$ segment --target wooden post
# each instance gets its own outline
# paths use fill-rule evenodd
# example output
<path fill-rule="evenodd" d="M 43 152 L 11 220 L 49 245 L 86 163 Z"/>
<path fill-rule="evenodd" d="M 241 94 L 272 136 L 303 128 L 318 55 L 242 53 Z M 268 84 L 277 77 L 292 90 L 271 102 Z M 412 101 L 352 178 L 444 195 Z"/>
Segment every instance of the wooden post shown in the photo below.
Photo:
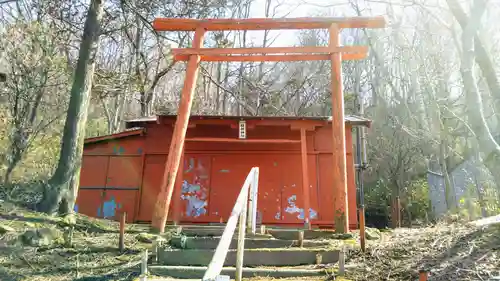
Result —
<path fill-rule="evenodd" d="M 306 130 L 303 128 L 300 129 L 301 143 L 301 151 L 302 173 L 302 182 L 304 202 L 304 222 L 306 229 L 311 229 L 310 216 L 310 198 L 309 187 L 310 189 L 309 181 L 308 164 L 307 149 Z"/>
<path fill-rule="evenodd" d="M 250 186 L 247 203 L 248 208 L 247 217 L 245 221 L 246 223 L 246 232 L 250 234 L 252 231 L 252 223 L 253 217 L 252 213 L 253 209 L 253 198 L 254 200 L 253 193 L 254 183 L 253 180 Z"/>
<path fill-rule="evenodd" d="M 174 196 L 174 200 L 173 221 L 175 226 L 179 225 L 180 224 L 181 212 L 181 207 L 182 203 L 181 199 L 183 182 L 184 168 L 184 148 L 181 155 L 181 159 L 179 168 L 177 174 L 175 187 Z"/>
<path fill-rule="evenodd" d="M 258 185 L 259 175 L 259 171 L 260 170 L 256 169 L 252 171 L 252 182 L 250 186 L 249 193 L 248 197 L 249 196 L 247 212 L 248 219 L 247 220 L 247 232 L 250 233 L 254 234 L 256 233 L 257 217 Z"/>
<path fill-rule="evenodd" d="M 428 272 L 425 270 L 420 270 L 419 273 L 419 281 L 427 281 L 428 279 Z"/>
<path fill-rule="evenodd" d="M 174 230 L 175 235 L 179 235 L 181 234 L 183 230 L 182 226 L 176 226 Z"/>
<path fill-rule="evenodd" d="M 187 66 L 185 79 L 183 89 L 181 94 L 181 98 L 169 151 L 165 171 L 163 177 L 160 194 L 159 194 L 152 221 L 152 226 L 153 230 L 163 233 L 167 219 L 176 178 L 180 162 L 190 115 L 199 66 L 200 59 L 200 55 L 190 55 Z M 202 48 L 205 29 L 201 28 L 196 28 L 194 39 L 192 44 L 193 48 Z"/>
<path fill-rule="evenodd" d="M 236 266 L 235 277 L 235 281 L 242 281 L 243 273 L 242 274 L 243 266 L 244 252 L 245 236 L 246 220 L 247 216 L 248 204 L 248 200 L 246 200 L 243 207 L 241 214 L 240 212 L 239 221 L 238 235 L 237 254 Z"/>
<path fill-rule="evenodd" d="M 391 199 L 391 228 L 396 229 L 397 227 L 397 221 L 396 202 L 396 198 L 393 196 Z"/>
<path fill-rule="evenodd" d="M 321 253 L 317 253 L 316 256 L 316 264 L 318 265 L 322 264 L 322 255 Z"/>
<path fill-rule="evenodd" d="M 259 180 L 259 176 L 260 170 L 258 169 L 254 169 L 253 184 L 252 192 L 253 198 L 252 203 L 253 203 L 251 212 L 252 216 L 252 234 L 256 233 L 257 220 L 258 206 L 258 196 Z"/>
<path fill-rule="evenodd" d="M 401 226 L 401 209 L 400 198 L 399 195 L 396 199 L 396 204 L 397 220 L 397 227 L 400 228 Z"/>
<path fill-rule="evenodd" d="M 125 228 L 126 220 L 126 212 L 123 212 L 121 215 L 120 221 L 119 232 L 119 251 L 122 252 L 125 250 L 124 239 Z"/>
<path fill-rule="evenodd" d="M 344 249 L 341 249 L 339 253 L 339 272 L 338 270 L 339 275 L 343 276 L 345 273 L 345 253 Z"/>
<path fill-rule="evenodd" d="M 152 262 L 155 264 L 159 263 L 158 262 L 158 239 L 157 241 L 156 239 L 152 241 Z"/>
<path fill-rule="evenodd" d="M 401 227 L 400 208 L 400 200 L 399 196 L 397 196 L 393 199 L 392 208 L 392 218 L 391 222 L 392 228 L 396 228 Z"/>
<path fill-rule="evenodd" d="M 304 243 L 304 230 L 303 232 L 302 230 L 298 232 L 298 245 L 301 249 L 303 247 Z"/>
<path fill-rule="evenodd" d="M 366 250 L 366 243 L 365 239 L 366 235 L 365 220 L 365 210 L 363 206 L 359 209 L 360 233 L 360 241 L 361 249 L 364 253 Z"/>
<path fill-rule="evenodd" d="M 342 79 L 341 57 L 341 53 L 337 52 L 331 54 L 331 79 L 332 125 L 333 145 L 332 149 L 333 167 L 332 175 L 333 173 L 334 205 L 334 217 L 335 229 L 337 233 L 345 233 L 349 232 L 348 217 L 347 176 L 346 171 L 346 153 L 345 134 L 344 111 L 344 103 Z M 332 24 L 329 30 L 330 35 L 329 44 L 330 49 L 339 47 L 339 28 L 336 24 Z"/>
<path fill-rule="evenodd" d="M 70 227 L 65 227 L 64 230 L 63 236 L 65 247 L 71 248 L 72 246 L 73 248 L 73 238 L 74 226 L 68 226 Z"/>
<path fill-rule="evenodd" d="M 148 256 L 148 249 L 144 250 L 141 261 L 141 274 L 142 280 L 146 280 L 146 277 L 148 272 L 147 268 Z"/>

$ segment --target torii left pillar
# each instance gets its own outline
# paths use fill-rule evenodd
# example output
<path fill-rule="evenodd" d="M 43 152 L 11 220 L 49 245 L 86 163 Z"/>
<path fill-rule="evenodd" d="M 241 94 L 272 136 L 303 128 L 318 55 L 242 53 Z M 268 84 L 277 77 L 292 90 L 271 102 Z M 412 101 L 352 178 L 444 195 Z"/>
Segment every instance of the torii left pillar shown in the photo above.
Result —
<path fill-rule="evenodd" d="M 182 90 L 180 102 L 172 138 L 167 159 L 166 168 L 167 173 L 163 174 L 161 189 L 157 199 L 152 224 L 153 231 L 163 233 L 167 220 L 169 211 L 167 206 L 170 206 L 171 201 L 176 179 L 184 148 L 185 137 L 191 113 L 192 104 L 199 67 L 199 64 L 201 59 L 200 55 L 195 54 L 189 56 L 183 90 Z M 203 42 L 205 32 L 205 28 L 197 28 L 194 37 L 192 44 L 193 48 L 202 48 Z"/>
<path fill-rule="evenodd" d="M 344 101 L 342 75 L 342 56 L 340 52 L 335 52 L 331 54 L 331 90 L 332 112 L 332 128 L 333 138 L 332 136 L 333 168 L 332 172 L 334 180 L 333 182 L 334 198 L 334 226 L 337 233 L 347 233 L 349 229 L 347 186 L 347 174 L 346 153 L 344 113 Z M 340 36 L 340 30 L 338 24 L 332 24 L 329 29 L 329 47 L 333 49 L 340 46 L 339 38 Z"/>

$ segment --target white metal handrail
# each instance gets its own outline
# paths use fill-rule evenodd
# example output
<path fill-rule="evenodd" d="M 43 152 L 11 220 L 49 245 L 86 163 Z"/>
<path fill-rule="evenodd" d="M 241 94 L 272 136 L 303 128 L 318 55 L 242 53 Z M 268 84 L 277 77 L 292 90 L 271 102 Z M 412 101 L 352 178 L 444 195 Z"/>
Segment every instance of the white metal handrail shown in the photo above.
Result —
<path fill-rule="evenodd" d="M 222 270 L 236 227 L 239 218 L 237 254 L 235 281 L 242 281 L 243 254 L 244 250 L 245 230 L 245 226 L 247 226 L 247 231 L 255 234 L 256 229 L 257 207 L 259 167 L 253 167 L 250 171 L 244 183 L 238 196 L 221 238 L 202 280 L 206 281 L 215 280 Z M 250 211 L 247 218 L 247 213 L 248 207 Z"/>

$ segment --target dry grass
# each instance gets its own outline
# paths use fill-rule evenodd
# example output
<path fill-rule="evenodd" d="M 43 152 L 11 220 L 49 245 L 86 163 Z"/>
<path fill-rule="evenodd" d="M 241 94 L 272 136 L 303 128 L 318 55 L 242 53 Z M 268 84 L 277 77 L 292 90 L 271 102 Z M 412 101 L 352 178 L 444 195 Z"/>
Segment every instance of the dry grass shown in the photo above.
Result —
<path fill-rule="evenodd" d="M 48 216 L 44 214 L 31 212 L 14 206 L 10 204 L 0 203 L 0 224 L 12 227 L 16 230 L 0 236 L 0 280 L 4 281 L 33 280 L 61 281 L 66 280 L 129 280 L 138 275 L 141 252 L 145 249 L 150 248 L 150 244 L 140 242 L 137 238 L 139 232 L 145 228 L 137 225 L 128 225 L 125 239 L 126 251 L 122 253 L 118 251 L 118 223 L 110 221 L 90 218 L 85 216 L 77 215 L 72 247 L 65 247 L 62 239 L 55 240 L 53 245 L 46 247 L 32 247 L 23 245 L 19 241 L 19 236 L 27 230 L 48 227 L 53 227 L 63 231 L 64 225 L 62 219 Z"/>
<path fill-rule="evenodd" d="M 0 203 L 0 224 L 12 227 L 16 231 L 0 235 L 0 281 L 41 280 L 53 281 L 74 280 L 84 281 L 111 280 L 133 280 L 138 276 L 139 270 L 140 255 L 143 250 L 150 248 L 150 244 L 139 242 L 138 233 L 145 232 L 144 226 L 136 225 L 128 225 L 125 240 L 127 251 L 121 253 L 117 250 L 118 236 L 118 224 L 112 221 L 89 218 L 85 216 L 77 215 L 73 243 L 73 247 L 65 247 L 63 241 L 57 240 L 51 247 L 30 247 L 19 244 L 19 236 L 28 229 L 54 227 L 61 230 L 65 227 L 62 219 L 28 211 L 11 204 Z M 419 269 L 424 268 L 432 270 L 432 281 L 449 280 L 488 280 L 490 276 L 500 275 L 500 226 L 476 227 L 469 224 L 468 223 L 443 223 L 428 227 L 415 229 L 399 229 L 393 232 L 382 234 L 382 240 L 368 241 L 368 251 L 364 255 L 350 240 L 342 241 L 343 245 L 353 248 L 348 255 L 346 279 L 334 279 L 355 281 L 382 280 L 416 280 Z M 314 277 L 304 278 L 289 278 L 280 280 L 334 280 L 326 276 L 322 278 Z M 277 280 L 272 278 L 250 278 L 249 281 L 264 281 Z M 332 240 L 331 248 L 339 248 L 339 240 Z M 335 270 L 336 264 L 328 266 Z"/>
<path fill-rule="evenodd" d="M 382 241 L 371 243 L 366 255 L 357 250 L 347 263 L 349 269 L 346 277 L 352 280 L 418 280 L 418 270 L 423 269 L 431 270 L 431 281 L 450 280 L 488 280 L 491 276 L 500 276 L 500 225 L 492 225 L 488 227 L 476 227 L 470 224 L 461 223 L 446 224 L 442 223 L 429 227 L 414 229 L 398 229 L 392 233 L 384 234 Z"/>

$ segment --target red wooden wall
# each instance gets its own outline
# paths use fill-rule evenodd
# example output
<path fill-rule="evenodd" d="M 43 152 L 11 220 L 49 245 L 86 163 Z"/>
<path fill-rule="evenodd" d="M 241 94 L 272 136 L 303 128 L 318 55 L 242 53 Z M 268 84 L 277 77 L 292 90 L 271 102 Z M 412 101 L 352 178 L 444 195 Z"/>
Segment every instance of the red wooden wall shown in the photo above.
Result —
<path fill-rule="evenodd" d="M 256 166 L 260 168 L 258 205 L 259 215 L 264 224 L 303 224 L 303 200 L 300 144 L 263 144 L 208 142 L 186 142 L 185 150 L 183 183 L 180 201 L 181 223 L 197 223 L 225 221 L 228 217 L 245 178 L 252 167 Z M 171 123 L 145 122 L 144 126 L 147 133 L 140 135 L 111 136 L 97 141 L 87 141 L 84 151 L 79 193 L 76 208 L 78 212 L 92 216 L 113 218 L 121 212 L 125 211 L 129 222 L 150 221 L 165 166 L 173 127 Z M 333 224 L 333 185 L 331 147 L 332 135 L 330 127 L 326 121 L 324 125 L 307 132 L 307 141 L 310 189 L 310 205 L 313 224 L 328 226 Z M 346 125 L 347 165 L 348 169 L 349 222 L 352 228 L 357 226 L 356 203 L 356 194 L 351 129 L 350 125 Z M 227 125 L 227 120 L 210 120 L 209 124 L 201 125 L 188 129 L 187 138 L 200 137 L 237 138 L 236 127 Z M 299 131 L 278 124 L 274 126 L 256 126 L 247 130 L 247 139 L 300 139 Z"/>

